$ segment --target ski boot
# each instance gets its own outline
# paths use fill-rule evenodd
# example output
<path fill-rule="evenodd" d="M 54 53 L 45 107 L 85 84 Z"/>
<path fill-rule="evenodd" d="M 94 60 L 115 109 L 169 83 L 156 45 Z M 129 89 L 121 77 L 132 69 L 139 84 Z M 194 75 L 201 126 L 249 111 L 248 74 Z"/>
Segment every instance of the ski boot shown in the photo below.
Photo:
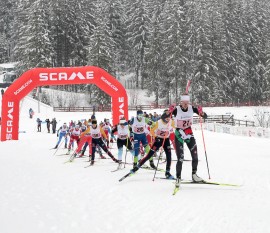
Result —
<path fill-rule="evenodd" d="M 100 155 L 101 160 L 102 159 L 106 159 L 106 157 L 101 154 Z"/>
<path fill-rule="evenodd" d="M 169 171 L 166 171 L 165 175 L 166 179 L 170 179 L 173 180 L 174 178 L 170 173 Z"/>
<path fill-rule="evenodd" d="M 149 160 L 150 164 L 150 167 L 156 170 L 157 168 L 154 163 L 152 159 L 150 162 Z"/>
<path fill-rule="evenodd" d="M 118 164 L 119 162 L 117 169 L 121 169 L 122 165 L 122 160 L 118 160 Z"/>
<path fill-rule="evenodd" d="M 203 182 L 204 180 L 195 173 L 193 173 L 192 176 L 192 181 L 196 183 Z"/>
<path fill-rule="evenodd" d="M 181 178 L 178 178 L 176 179 L 175 188 L 179 188 L 181 183 Z"/>
<path fill-rule="evenodd" d="M 129 171 L 133 174 L 137 171 L 138 171 L 140 167 L 137 165 L 136 165 L 133 167 L 134 168 Z"/>

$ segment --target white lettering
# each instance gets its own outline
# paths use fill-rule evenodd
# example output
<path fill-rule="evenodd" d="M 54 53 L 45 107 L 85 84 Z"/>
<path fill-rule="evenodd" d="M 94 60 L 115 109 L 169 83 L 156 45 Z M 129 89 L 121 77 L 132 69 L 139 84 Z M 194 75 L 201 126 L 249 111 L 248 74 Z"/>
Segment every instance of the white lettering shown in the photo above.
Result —
<path fill-rule="evenodd" d="M 8 119 L 6 123 L 6 129 L 7 127 L 6 134 L 6 140 L 12 140 L 13 124 L 13 116 L 12 114 L 14 110 L 14 102 L 9 102 L 7 103 L 8 107 L 9 108 L 11 108 L 8 111 L 8 116 L 7 114 Z"/>
<path fill-rule="evenodd" d="M 57 73 L 40 73 L 39 76 L 39 80 L 42 81 L 46 81 L 51 80 L 49 81 L 66 80 L 73 80 L 77 78 L 81 80 L 89 79 L 93 79 L 94 77 L 94 72 L 92 71 L 87 71 L 84 76 L 81 72 L 75 73 L 77 72 L 73 72 L 70 76 L 65 72 Z"/>
<path fill-rule="evenodd" d="M 47 81 L 48 79 L 48 73 L 41 73 L 39 74 L 40 80 L 41 81 Z"/>
<path fill-rule="evenodd" d="M 13 108 L 14 106 L 14 102 L 8 102 L 8 106 L 9 108 Z"/>
<path fill-rule="evenodd" d="M 57 81 L 57 77 L 54 78 L 54 76 L 57 76 L 59 74 L 55 73 L 50 73 L 49 75 L 49 79 L 52 81 Z"/>
<path fill-rule="evenodd" d="M 19 88 L 19 89 L 14 92 L 14 95 L 17 95 L 18 94 L 23 90 L 30 84 L 32 83 L 32 80 L 31 79 L 29 80 Z"/>
<path fill-rule="evenodd" d="M 9 120 L 7 122 L 7 126 L 12 127 L 13 125 L 12 126 L 13 121 Z"/>
<path fill-rule="evenodd" d="M 110 86 L 113 90 L 118 91 L 118 88 L 116 87 L 110 82 L 105 78 L 103 77 L 101 77 L 102 82 L 103 81 Z"/>
<path fill-rule="evenodd" d="M 94 72 L 92 71 L 88 71 L 90 72 L 86 72 L 86 79 L 94 79 Z"/>
<path fill-rule="evenodd" d="M 121 113 L 119 117 L 120 120 L 123 116 L 124 118 L 124 109 L 123 111 L 124 103 L 124 97 L 119 97 L 118 100 L 119 103 L 121 103 L 119 106 L 119 112 Z"/>
<path fill-rule="evenodd" d="M 13 120 L 13 114 L 12 116 L 13 110 L 13 109 L 12 107 L 9 111 L 8 109 L 8 118 L 12 120 Z"/>
<path fill-rule="evenodd" d="M 59 80 L 67 80 L 67 74 L 65 73 L 59 73 L 58 78 L 59 76 Z"/>

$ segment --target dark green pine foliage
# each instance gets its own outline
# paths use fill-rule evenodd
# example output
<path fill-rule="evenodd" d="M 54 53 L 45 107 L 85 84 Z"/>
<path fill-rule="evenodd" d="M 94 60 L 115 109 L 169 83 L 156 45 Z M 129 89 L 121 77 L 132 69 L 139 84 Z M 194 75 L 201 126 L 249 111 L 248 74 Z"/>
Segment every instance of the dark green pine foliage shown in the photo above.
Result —
<path fill-rule="evenodd" d="M 71 8 L 71 12 L 70 10 L 71 17 L 69 23 L 70 28 L 71 26 L 70 35 L 70 42 L 72 46 L 71 56 L 72 60 L 72 66 L 82 66 L 87 65 L 88 61 L 87 57 L 88 55 L 87 47 L 89 44 L 89 37 L 90 31 L 92 31 L 88 26 L 86 20 L 86 15 L 87 10 L 84 5 L 85 1 L 86 0 L 75 0 L 73 1 L 69 1 L 70 6 Z"/>
<path fill-rule="evenodd" d="M 228 0 L 224 2 L 222 13 L 222 23 L 220 24 L 221 32 L 221 46 L 220 50 L 222 53 L 219 64 L 220 80 L 220 91 L 221 102 L 225 101 L 231 103 L 235 103 L 238 101 L 241 88 L 243 88 L 242 75 L 246 75 L 241 70 L 242 66 L 245 66 L 246 59 L 243 53 L 245 41 L 243 27 L 244 29 L 243 19 L 241 15 L 239 9 L 242 7 L 234 0 Z M 227 95 L 229 92 L 230 94 L 229 99 Z"/>
<path fill-rule="evenodd" d="M 53 57 L 54 65 L 60 67 L 65 66 L 65 67 L 87 65 L 87 46 L 89 42 L 88 35 L 89 31 L 86 22 L 85 22 L 83 1 L 81 0 L 77 1 L 73 0 L 59 0 L 50 3 L 52 14 L 51 21 L 52 19 L 53 43 L 55 53 Z"/>
<path fill-rule="evenodd" d="M 174 0 L 166 3 L 164 7 L 164 15 L 168 18 L 164 21 L 163 28 L 164 38 L 162 42 L 166 47 L 164 50 L 164 54 L 166 58 L 165 62 L 167 75 L 165 75 L 170 77 L 170 84 L 168 81 L 165 86 L 173 93 L 170 94 L 174 97 L 174 101 L 170 101 L 178 104 L 179 100 L 179 96 L 184 93 L 187 80 L 187 60 L 188 56 L 187 43 L 188 35 L 187 20 L 187 15 L 188 9 L 185 1 L 181 0 L 182 1 Z"/>
<path fill-rule="evenodd" d="M 115 45 L 116 44 L 111 35 L 112 31 L 110 30 L 109 23 L 109 12 L 108 14 L 110 4 L 106 2 L 100 2 L 96 3 L 97 7 L 95 13 L 95 17 L 97 21 L 97 25 L 94 31 L 90 41 L 90 46 L 89 48 L 90 52 L 89 63 L 92 65 L 97 66 L 105 70 L 109 73 L 113 75 L 115 74 L 114 56 L 113 56 Z M 93 88 L 94 96 L 96 97 L 97 103 L 106 105 L 111 102 L 110 96 L 103 92 L 103 91 L 96 87 L 97 88 Z M 99 17 L 102 15 L 104 17 Z"/>
<path fill-rule="evenodd" d="M 48 10 L 47 12 L 48 6 L 46 5 L 47 1 L 43 0 L 37 0 L 32 3 L 30 1 L 29 5 L 25 5 L 19 17 L 24 20 L 18 24 L 22 27 L 19 29 L 19 33 L 17 45 L 15 48 L 15 52 L 17 60 L 21 61 L 20 66 L 21 70 L 27 70 L 36 67 L 51 67 L 51 59 L 52 49 L 51 42 L 49 37 L 49 33 Z"/>
<path fill-rule="evenodd" d="M 8 62 L 8 57 L 10 56 L 13 61 L 14 57 L 12 56 L 12 52 L 14 44 L 11 39 L 12 38 L 13 30 L 12 30 L 14 22 L 14 10 L 16 9 L 15 0 L 0 0 L 0 63 Z"/>
<path fill-rule="evenodd" d="M 194 76 L 192 79 L 192 86 L 193 102 L 203 103 L 201 102 L 204 101 L 209 102 L 209 97 L 211 94 L 212 86 L 212 82 L 211 78 L 210 73 L 214 71 L 215 64 L 214 60 L 212 56 L 211 42 L 211 38 L 209 32 L 211 29 L 211 25 L 208 12 L 210 6 L 209 2 L 204 1 L 200 1 L 197 6 L 198 10 L 196 14 L 196 35 L 194 49 L 195 49 L 194 58 L 195 66 L 194 72 Z"/>
<path fill-rule="evenodd" d="M 246 11 L 247 13 L 247 23 L 248 35 L 246 47 L 247 55 L 248 71 L 247 76 L 249 96 L 249 101 L 254 103 L 259 104 L 265 100 L 269 93 L 269 89 L 270 88 L 266 87 L 267 81 L 264 77 L 266 72 L 267 61 L 267 57 L 269 53 L 269 49 L 267 52 L 266 48 L 269 48 L 269 10 L 266 10 L 269 3 L 263 2 L 252 1 L 248 3 Z"/>
<path fill-rule="evenodd" d="M 112 58 L 114 62 L 114 70 L 116 71 L 120 71 L 125 67 L 127 66 L 127 62 L 128 58 L 127 53 L 128 49 L 127 48 L 127 43 L 125 33 L 126 35 L 126 28 L 124 23 L 125 21 L 125 14 L 124 5 L 122 0 L 111 0 L 109 1 L 108 10 L 108 27 L 111 34 L 112 39 L 114 42 L 114 46 L 112 55 L 113 57 Z"/>
<path fill-rule="evenodd" d="M 144 89 L 144 79 L 145 79 L 144 75 L 145 53 L 145 49 L 149 34 L 149 26 L 150 20 L 149 15 L 150 17 L 149 10 L 151 6 L 148 1 L 139 0 L 135 0 L 131 2 L 127 11 L 127 19 L 126 23 L 127 27 L 127 38 L 131 49 L 130 54 L 132 61 L 131 65 L 133 66 L 135 72 L 135 76 L 136 86 L 138 88 Z"/>
<path fill-rule="evenodd" d="M 154 94 L 155 98 L 155 105 L 159 105 L 159 99 L 163 97 L 168 97 L 169 89 L 166 89 L 166 84 L 172 79 L 165 75 L 166 70 L 166 66 L 165 62 L 166 58 L 164 54 L 165 45 L 161 42 L 163 42 L 166 36 L 163 32 L 164 19 L 164 15 L 162 14 L 164 7 L 165 1 L 161 1 L 160 4 L 155 4 L 156 8 L 153 12 L 153 16 L 151 20 L 151 24 L 152 26 L 149 30 L 149 39 L 145 51 L 145 67 L 143 76 L 145 77 L 145 86 L 147 87 L 147 91 L 149 95 Z"/>

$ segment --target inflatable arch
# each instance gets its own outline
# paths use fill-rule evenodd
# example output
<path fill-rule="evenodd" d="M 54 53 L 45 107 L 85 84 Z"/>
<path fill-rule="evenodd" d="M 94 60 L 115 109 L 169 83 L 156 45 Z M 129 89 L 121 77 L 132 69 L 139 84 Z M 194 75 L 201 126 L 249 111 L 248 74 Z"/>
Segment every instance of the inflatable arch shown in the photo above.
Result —
<path fill-rule="evenodd" d="M 23 98 L 35 88 L 39 86 L 56 85 L 87 84 L 93 83 L 106 93 L 111 96 L 112 102 L 112 120 L 113 124 L 118 124 L 120 118 L 124 117 L 128 120 L 128 100 L 126 91 L 122 84 L 104 70 L 100 68 L 92 66 L 86 66 L 84 67 L 54 68 L 35 68 L 27 71 L 20 76 L 5 92 L 2 98 L 2 112 L 1 135 L 1 141 L 12 140 L 18 140 L 19 120 L 19 104 L 21 99 Z"/>

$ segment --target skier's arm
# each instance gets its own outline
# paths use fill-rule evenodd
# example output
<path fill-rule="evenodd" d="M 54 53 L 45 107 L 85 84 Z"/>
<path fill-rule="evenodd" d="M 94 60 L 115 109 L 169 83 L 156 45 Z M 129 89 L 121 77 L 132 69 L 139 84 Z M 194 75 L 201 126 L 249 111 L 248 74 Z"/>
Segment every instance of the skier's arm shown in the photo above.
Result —
<path fill-rule="evenodd" d="M 174 108 L 172 112 L 172 114 L 175 118 L 177 114 L 177 108 Z"/>
<path fill-rule="evenodd" d="M 154 126 L 150 128 L 150 132 L 151 136 L 155 137 L 156 135 L 155 136 L 155 131 L 158 127 L 158 122 L 156 122 Z"/>
<path fill-rule="evenodd" d="M 108 140 L 107 136 L 104 131 L 102 127 L 100 125 L 99 128 L 100 126 L 100 131 L 103 137 L 104 138 L 106 139 L 104 140 Z"/>
<path fill-rule="evenodd" d="M 128 122 L 129 125 L 132 125 L 134 122 L 134 117 L 132 117 Z"/>
<path fill-rule="evenodd" d="M 116 124 L 112 129 L 111 135 L 112 135 L 116 132 L 119 130 L 116 128 L 118 128 Z"/>
<path fill-rule="evenodd" d="M 201 106 L 197 107 L 192 106 L 193 112 L 202 117 L 205 119 L 207 118 L 207 114 L 206 113 L 202 111 L 202 107 Z"/>

